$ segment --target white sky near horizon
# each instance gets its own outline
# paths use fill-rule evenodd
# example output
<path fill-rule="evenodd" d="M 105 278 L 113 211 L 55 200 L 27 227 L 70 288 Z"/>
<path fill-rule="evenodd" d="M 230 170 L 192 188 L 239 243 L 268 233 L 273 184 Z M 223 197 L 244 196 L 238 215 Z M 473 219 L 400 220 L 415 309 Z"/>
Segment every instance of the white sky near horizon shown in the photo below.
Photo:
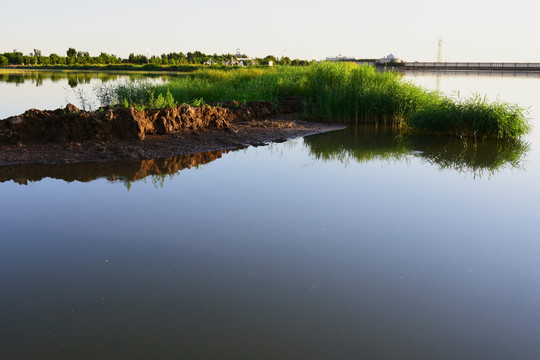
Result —
<path fill-rule="evenodd" d="M 3 15 L 0 24 L 0 53 L 15 49 L 27 54 L 38 48 L 45 55 L 56 53 L 64 56 L 69 47 L 88 52 L 95 57 L 102 51 L 126 58 L 131 53 L 157 55 L 170 52 L 185 52 L 198 50 L 207 53 L 235 53 L 237 48 L 249 56 L 263 57 L 269 54 L 311 60 L 340 54 L 358 58 L 379 58 L 391 53 L 408 61 L 435 61 L 437 56 L 437 38 L 443 39 L 442 61 L 499 61 L 540 62 L 540 27 L 539 23 L 540 1 L 526 0 L 515 0 L 511 2 L 462 0 L 446 1 L 409 0 L 363 1 L 342 0 L 326 1 L 288 0 L 263 1 L 229 0 L 224 1 L 208 0 L 204 2 L 159 0 L 147 1 L 96 0 L 82 3 L 71 0 L 38 0 L 14 1 L 0 0 Z"/>

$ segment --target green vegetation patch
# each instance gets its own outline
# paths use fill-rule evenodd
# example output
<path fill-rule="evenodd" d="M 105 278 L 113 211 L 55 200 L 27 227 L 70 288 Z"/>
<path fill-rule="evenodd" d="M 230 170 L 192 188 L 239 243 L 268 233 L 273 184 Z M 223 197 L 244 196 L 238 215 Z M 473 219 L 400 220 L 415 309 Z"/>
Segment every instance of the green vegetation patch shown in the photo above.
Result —
<path fill-rule="evenodd" d="M 195 100 L 204 103 L 215 103 L 234 100 L 244 102 L 255 100 L 277 101 L 281 96 L 303 96 L 305 105 L 305 115 L 309 117 L 334 122 L 362 124 L 370 123 L 402 126 L 418 131 L 465 136 L 481 136 L 505 138 L 517 137 L 527 133 L 530 128 L 523 109 L 517 106 L 497 101 L 492 103 L 478 96 L 463 100 L 454 100 L 435 92 L 426 90 L 410 82 L 404 81 L 398 72 L 380 72 L 369 66 L 360 66 L 350 63 L 319 63 L 304 67 L 285 66 L 217 69 L 202 69 L 181 76 L 165 84 L 160 85 L 142 82 L 120 84 L 108 90 L 108 102 L 133 104 L 144 107 L 154 107 L 174 103 L 191 103 Z"/>
<path fill-rule="evenodd" d="M 490 102 L 484 97 L 478 95 L 462 100 L 454 100 L 447 98 L 442 98 L 438 101 L 426 103 L 411 114 L 407 121 L 411 128 L 453 135 L 465 135 L 492 136 L 502 138 L 513 138 L 530 132 L 530 125 L 526 119 L 524 110 L 518 106 L 499 101 Z"/>

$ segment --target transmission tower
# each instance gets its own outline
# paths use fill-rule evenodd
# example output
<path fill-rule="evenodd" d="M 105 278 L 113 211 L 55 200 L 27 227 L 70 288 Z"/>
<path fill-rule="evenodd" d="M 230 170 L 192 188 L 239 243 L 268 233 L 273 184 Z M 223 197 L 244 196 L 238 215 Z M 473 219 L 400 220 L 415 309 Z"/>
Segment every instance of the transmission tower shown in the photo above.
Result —
<path fill-rule="evenodd" d="M 437 58 L 437 62 L 442 62 L 442 39 L 440 38 L 438 38 L 438 43 Z M 439 91 L 440 89 L 440 73 L 437 72 L 436 75 L 436 90 Z"/>
<path fill-rule="evenodd" d="M 437 62 L 442 62 L 442 44 L 443 40 L 440 38 L 438 38 L 438 45 L 437 58 Z"/>

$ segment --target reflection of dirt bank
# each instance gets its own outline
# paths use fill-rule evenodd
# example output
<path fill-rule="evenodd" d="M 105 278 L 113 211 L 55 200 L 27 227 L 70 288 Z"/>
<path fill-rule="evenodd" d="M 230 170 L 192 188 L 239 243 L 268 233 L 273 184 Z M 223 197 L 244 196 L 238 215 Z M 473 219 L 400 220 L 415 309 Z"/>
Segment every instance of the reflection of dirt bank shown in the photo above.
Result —
<path fill-rule="evenodd" d="M 5 166 L 1 168 L 0 177 L 0 182 L 13 181 L 20 184 L 26 184 L 30 181 L 39 181 L 45 178 L 51 178 L 63 180 L 69 182 L 75 181 L 86 182 L 101 178 L 105 178 L 111 181 L 133 181 L 141 179 L 154 175 L 162 175 L 175 174 L 181 170 L 187 169 L 208 163 L 220 158 L 226 151 L 211 151 L 188 155 L 181 155 L 165 158 L 126 162 L 88 163 L 83 163 L 67 165 L 21 165 Z"/>

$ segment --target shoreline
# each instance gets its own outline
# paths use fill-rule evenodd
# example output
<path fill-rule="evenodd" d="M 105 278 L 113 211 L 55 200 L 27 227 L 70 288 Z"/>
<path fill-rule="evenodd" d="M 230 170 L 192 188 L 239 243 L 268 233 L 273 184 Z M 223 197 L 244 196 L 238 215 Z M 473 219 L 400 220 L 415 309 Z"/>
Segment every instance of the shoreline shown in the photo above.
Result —
<path fill-rule="evenodd" d="M 214 151 L 227 151 L 240 149 L 248 147 L 265 145 L 271 142 L 282 142 L 298 137 L 344 129 L 344 125 L 318 123 L 299 119 L 288 115 L 279 115 L 260 120 L 235 121 L 225 128 L 207 128 L 195 130 L 190 130 L 161 135 L 147 135 L 144 139 L 136 140 L 115 139 L 60 142 L 34 141 L 14 144 L 0 143 L 0 169 L 5 166 L 40 164 L 41 165 L 61 165 L 83 163 L 98 163 L 156 159 L 182 155 L 190 155 L 203 152 Z"/>

